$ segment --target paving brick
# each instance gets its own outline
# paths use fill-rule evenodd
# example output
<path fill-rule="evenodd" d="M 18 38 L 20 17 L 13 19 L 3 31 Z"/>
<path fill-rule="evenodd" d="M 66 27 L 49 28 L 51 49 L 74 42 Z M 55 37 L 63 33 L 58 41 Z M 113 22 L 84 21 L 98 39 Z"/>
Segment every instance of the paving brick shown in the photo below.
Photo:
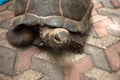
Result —
<path fill-rule="evenodd" d="M 93 4 L 98 3 L 98 1 L 97 0 L 93 0 Z"/>
<path fill-rule="evenodd" d="M 111 0 L 95 0 L 102 3 L 104 7 L 110 8 L 114 8 L 113 4 L 109 1 Z"/>
<path fill-rule="evenodd" d="M 95 66 L 102 69 L 109 71 L 111 71 L 111 70 L 110 66 L 109 66 L 106 58 L 103 50 L 99 48 L 92 46 L 91 46 L 87 44 L 84 46 L 84 52 L 90 55 L 91 55 L 92 58 Z"/>
<path fill-rule="evenodd" d="M 98 13 L 102 15 L 110 17 L 114 23 L 115 24 L 120 25 L 120 19 L 119 21 L 120 14 L 119 16 L 120 12 L 120 9 L 114 9 L 106 8 L 102 8 L 98 10 Z"/>
<path fill-rule="evenodd" d="M 112 19 L 107 18 L 109 19 L 105 19 L 97 22 L 93 24 L 95 28 L 96 32 L 100 38 L 105 36 L 109 34 L 108 33 L 107 30 L 106 30 L 109 25 L 113 24 L 111 20 Z"/>
<path fill-rule="evenodd" d="M 61 53 L 63 52 L 57 52 L 56 54 L 56 50 L 54 54 L 54 51 L 52 52 L 44 50 L 43 49 L 39 55 L 35 55 L 32 59 L 32 68 L 35 70 L 39 71 L 48 75 L 52 77 L 54 78 L 52 79 L 59 80 L 64 80 L 64 76 L 65 78 L 63 71 L 62 67 L 63 68 L 64 68 L 71 64 L 75 63 L 76 62 L 85 57 L 87 56 L 84 54 L 76 54 L 69 52 L 65 52 Z M 60 55 L 61 54 L 63 55 Z"/>
<path fill-rule="evenodd" d="M 89 78 L 93 78 L 93 80 L 95 79 L 96 80 L 104 80 L 111 75 L 106 71 L 96 68 L 94 68 L 92 69 L 82 75 L 89 77 Z"/>
<path fill-rule="evenodd" d="M 18 75 L 14 77 L 14 80 L 36 80 L 40 79 L 41 80 L 40 77 L 41 79 L 44 75 L 42 73 L 35 71 L 34 71 L 30 69 L 31 70 L 28 70 L 24 72 L 23 73 Z"/>
<path fill-rule="evenodd" d="M 6 39 L 6 34 L 7 30 L 4 29 L 0 29 L 0 41 L 1 41 Z"/>
<path fill-rule="evenodd" d="M 0 33 L 0 41 L 3 40 L 7 39 L 6 38 L 6 32 L 2 32 L 4 33 Z"/>
<path fill-rule="evenodd" d="M 97 14 L 97 13 L 96 9 L 93 8 L 91 15 L 92 16 L 98 15 Z"/>
<path fill-rule="evenodd" d="M 90 56 L 86 56 L 86 57 L 82 59 L 77 62 L 76 62 L 73 64 L 65 68 L 67 69 L 65 71 L 66 75 L 66 79 L 64 80 L 82 80 L 81 74 L 82 74 L 87 71 L 93 67 L 93 64 Z"/>
<path fill-rule="evenodd" d="M 86 76 L 84 76 L 83 75 L 82 80 L 96 80 L 96 79 Z"/>
<path fill-rule="evenodd" d="M 60 55 L 57 55 L 58 54 L 60 53 L 56 53 L 56 55 L 54 55 L 53 56 L 53 52 L 42 50 L 41 50 L 40 54 L 36 55 L 32 58 L 32 65 L 31 65 L 33 70 L 36 70 L 41 72 L 49 76 L 50 76 L 50 80 L 64 80 L 64 76 L 65 78 L 63 70 L 61 67 L 61 64 L 65 65 L 64 64 L 64 62 L 62 63 L 60 62 L 65 61 L 64 60 L 63 56 L 62 59 Z M 65 57 L 68 59 L 70 58 Z M 60 63 L 60 66 L 59 64 Z"/>
<path fill-rule="evenodd" d="M 49 78 L 52 80 L 64 80 L 64 74 L 62 69 L 56 65 L 48 62 L 44 60 L 38 59 L 40 58 L 33 57 L 32 62 L 32 69 L 43 73 L 51 77 Z"/>
<path fill-rule="evenodd" d="M 113 36 L 109 35 L 100 39 L 96 39 L 96 38 L 90 36 L 86 38 L 88 39 L 84 39 L 86 40 L 85 43 L 95 46 L 100 48 L 105 49 L 111 45 L 115 43 L 120 40 L 120 38 L 118 37 Z"/>
<path fill-rule="evenodd" d="M 12 75 L 17 74 L 26 70 L 30 68 L 31 60 L 32 56 L 36 54 L 39 54 L 39 49 L 33 46 L 28 48 L 29 49 L 24 48 L 26 49 L 22 49 L 16 48 L 10 45 L 6 39 L 5 40 L 1 40 L 0 43 L 0 47 L 1 45 L 0 50 L 0 55 L 2 55 L 4 56 L 0 59 L 3 59 L 5 56 L 5 61 L 0 60 L 1 61 L 4 63 L 1 63 L 0 68 L 1 69 L 4 71 L 0 71 L 1 72 L 5 73 L 6 74 Z M 7 54 L 10 53 L 11 53 L 11 55 Z M 10 59 L 10 61 L 7 60 Z M 12 58 L 11 56 L 12 54 Z M 2 69 L 1 67 L 2 65 Z M 11 67 L 8 67 L 9 66 Z"/>
<path fill-rule="evenodd" d="M 120 75 L 115 73 L 113 74 L 112 74 L 108 77 L 104 80 L 120 80 Z"/>
<path fill-rule="evenodd" d="M 5 5 L 0 6 L 0 11 L 2 11 L 6 9 L 7 9 L 8 6 L 13 4 L 14 2 L 15 1 L 10 1 L 4 4 Z"/>
<path fill-rule="evenodd" d="M 109 33 L 110 34 L 114 36 L 120 37 L 120 26 L 113 24 L 115 25 L 110 25 L 107 29 Z"/>
<path fill-rule="evenodd" d="M 107 16 L 97 15 L 92 17 L 91 16 L 91 21 L 94 25 L 94 23 L 108 18 Z"/>
<path fill-rule="evenodd" d="M 89 29 L 86 33 L 88 35 L 92 37 L 98 38 L 98 36 L 96 32 L 95 31 L 94 27 L 91 25 Z"/>
<path fill-rule="evenodd" d="M 19 55 L 18 53 L 16 63 L 15 70 L 16 74 L 20 74 L 19 73 L 24 71 L 30 68 L 31 60 L 33 55 L 38 54 L 39 54 L 39 49 L 33 46 L 25 50 L 19 51 Z"/>
<path fill-rule="evenodd" d="M 6 10 L 1 12 L 0 13 L 0 22 L 1 22 L 14 17 L 14 13 L 10 11 Z"/>
<path fill-rule="evenodd" d="M 41 78 L 37 80 L 51 80 L 48 76 L 44 76 Z"/>
<path fill-rule="evenodd" d="M 105 50 L 106 55 L 110 65 L 113 71 L 117 71 L 120 70 L 120 54 L 119 56 L 120 51 L 119 46 L 120 48 L 120 42 L 117 42 L 117 43 L 109 47 Z"/>
<path fill-rule="evenodd" d="M 98 2 L 94 4 L 94 8 L 97 9 L 104 7 L 103 6 L 101 2 Z"/>
<path fill-rule="evenodd" d="M 28 70 L 24 72 L 23 73 L 12 77 L 7 75 L 1 74 L 0 75 L 0 80 L 48 80 L 44 78 L 48 76 L 39 72 L 35 71 L 34 71 L 30 69 L 31 70 Z"/>
<path fill-rule="evenodd" d="M 1 74 L 0 75 L 0 80 L 15 80 L 13 78 L 7 75 Z"/>
<path fill-rule="evenodd" d="M 120 2 L 117 0 L 110 0 L 114 6 L 116 8 L 120 8 Z"/>
<path fill-rule="evenodd" d="M 16 59 L 17 53 L 13 50 L 0 46 L 0 72 L 5 73 L 3 74 L 13 75 L 14 73 L 14 68 Z"/>
<path fill-rule="evenodd" d="M 0 23 L 0 28 L 9 29 L 11 29 L 12 28 L 11 24 L 13 19 L 9 19 L 7 20 L 6 20 Z"/>
<path fill-rule="evenodd" d="M 5 40 L 1 40 L 0 42 L 0 46 L 2 46 L 16 51 L 18 48 L 15 47 L 10 44 L 9 43 L 6 39 Z"/>

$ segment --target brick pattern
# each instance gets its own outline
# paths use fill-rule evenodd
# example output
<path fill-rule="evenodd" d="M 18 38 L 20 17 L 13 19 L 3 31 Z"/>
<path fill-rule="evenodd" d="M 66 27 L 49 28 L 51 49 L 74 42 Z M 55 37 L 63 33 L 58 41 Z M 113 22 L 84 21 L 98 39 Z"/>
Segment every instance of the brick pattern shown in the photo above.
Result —
<path fill-rule="evenodd" d="M 108 71 L 112 72 L 112 71 L 116 72 L 120 70 L 120 48 L 119 50 L 120 44 L 120 38 L 118 37 L 113 36 L 107 32 L 107 27 L 115 23 L 113 21 L 110 17 L 101 15 L 98 13 L 98 9 L 100 9 L 107 6 L 111 6 L 110 8 L 113 8 L 112 6 L 111 3 L 114 5 L 114 9 L 115 8 L 120 8 L 120 2 L 117 0 L 94 0 L 94 7 L 91 16 L 91 29 L 92 27 L 91 33 L 97 34 L 95 37 L 91 34 L 87 37 L 87 42 L 86 40 L 87 46 L 85 49 L 85 52 L 87 56 L 70 65 L 65 68 L 65 80 L 100 80 L 98 79 L 102 77 L 107 77 L 101 73 L 101 69 L 104 72 L 104 71 Z M 37 48 L 33 46 L 30 46 L 26 49 L 17 49 L 10 46 L 9 45 L 6 40 L 6 34 L 7 30 L 5 30 L 11 28 L 9 27 L 11 19 L 14 18 L 13 7 L 12 5 L 14 1 L 13 0 L 9 0 L 11 1 L 7 3 L 2 6 L 0 6 L 0 40 L 0 46 L 4 47 L 13 51 L 13 50 L 17 52 L 16 54 L 17 56 L 15 57 L 14 55 L 14 59 L 16 59 L 15 63 L 12 63 L 15 69 L 14 70 L 14 74 L 18 74 L 18 75 L 23 72 L 31 68 L 31 61 L 33 58 L 34 64 L 32 61 L 32 65 L 33 65 L 38 68 L 38 71 L 42 71 L 45 73 L 47 72 L 45 68 L 43 67 L 48 67 L 48 69 L 52 69 L 53 73 L 53 74 L 47 73 L 48 74 L 54 76 L 55 72 L 54 73 L 55 69 L 53 64 L 49 63 L 46 61 L 42 61 L 42 64 L 48 65 L 48 64 L 52 65 L 52 68 L 50 66 L 46 66 L 40 64 L 40 62 L 38 67 L 38 62 L 35 61 L 39 61 L 34 59 L 33 56 L 40 53 L 40 50 Z M 92 71 L 91 68 L 95 69 L 92 67 L 96 67 L 100 69 L 100 71 L 96 72 L 96 68 L 90 75 L 88 71 Z M 88 72 L 87 76 L 86 74 L 83 78 L 83 74 Z M 39 66 L 42 66 L 41 70 L 40 70 Z M 9 69 L 7 68 L 8 69 L 7 71 L 5 70 L 8 74 Z M 13 74 L 13 72 L 12 70 L 10 74 Z M 107 72 L 107 73 L 105 72 L 106 74 L 110 74 Z M 37 80 L 41 80 L 43 79 L 39 79 Z M 110 2 L 107 4 L 105 3 Z M 3 29 L 1 29 L 1 28 L 5 28 Z M 98 73 L 97 74 L 97 75 L 94 74 Z M 6 65 L 8 65 L 7 63 Z M 4 69 L 4 67 L 2 68 Z M 3 71 L 4 74 L 4 70 Z M 106 78 L 105 80 L 107 80 Z M 6 70 L 6 67 L 5 68 Z"/>
<path fill-rule="evenodd" d="M 109 63 L 112 68 L 113 71 L 117 71 L 120 70 L 120 47 L 119 49 L 120 45 L 120 41 L 118 42 L 115 44 L 114 44 L 106 49 L 105 52 L 106 55 L 108 59 Z M 114 57 L 113 58 L 113 56 L 114 56 Z"/>
<path fill-rule="evenodd" d="M 9 6 L 13 4 L 15 2 L 12 0 L 10 1 L 5 4 L 1 6 L 0 7 L 0 11 L 6 10 L 8 7 Z"/>
<path fill-rule="evenodd" d="M 66 75 L 66 79 L 64 80 L 82 80 L 81 77 L 82 79 L 81 74 L 82 74 L 87 71 L 93 67 L 93 63 L 91 58 L 92 57 L 88 56 L 82 59 L 77 62 L 76 62 L 73 64 L 67 67 L 66 68 L 66 72 L 65 70 Z"/>
<path fill-rule="evenodd" d="M 96 2 L 94 3 L 101 2 L 102 3 L 104 7 L 109 8 L 116 8 L 114 9 L 120 8 L 120 0 L 93 0 Z"/>
<path fill-rule="evenodd" d="M 98 36 L 98 39 L 92 39 L 92 37 L 89 41 L 88 39 L 88 43 L 93 45 L 96 46 L 100 47 L 100 46 L 101 45 L 101 47 L 102 49 L 103 48 L 104 52 L 104 54 L 106 57 L 108 61 L 108 65 L 109 64 L 111 69 L 113 70 L 111 71 L 116 71 L 120 70 L 120 57 L 119 53 L 120 53 L 118 48 L 120 47 L 118 40 L 119 42 L 119 38 L 116 42 L 114 39 L 112 39 L 112 35 L 111 38 L 109 35 L 111 35 L 111 34 L 108 33 L 107 28 L 112 25 L 114 24 L 111 18 L 109 17 L 97 16 L 100 14 L 96 13 L 98 15 L 93 15 L 91 18 L 93 25 L 94 28 Z M 105 2 L 101 0 L 101 2 L 97 2 L 93 3 L 95 4 L 96 11 L 97 10 L 99 9 L 102 8 L 102 3 L 103 3 Z M 119 8 L 119 4 L 120 2 L 117 1 L 119 0 L 110 0 L 114 6 L 115 8 Z M 115 42 L 111 42 L 111 41 L 115 41 Z M 103 44 L 104 44 L 103 47 L 102 46 L 101 43 L 102 45 Z M 109 38 L 107 37 L 108 36 L 109 36 Z M 108 43 L 105 42 L 107 41 Z M 106 40 L 108 39 L 108 41 Z M 98 43 L 100 43 L 99 45 Z M 94 57 L 93 58 L 94 60 Z"/>
<path fill-rule="evenodd" d="M 39 54 L 39 49 L 33 46 L 31 46 L 31 47 L 23 51 L 24 50 L 20 51 L 18 52 L 20 53 L 18 53 L 15 67 L 15 73 L 18 74 L 30 68 L 30 66 L 33 54 L 34 55 Z"/>
<path fill-rule="evenodd" d="M 118 0 L 110 0 L 114 6 L 116 8 L 120 8 L 120 1 Z"/>
<path fill-rule="evenodd" d="M 0 14 L 0 22 L 2 22 L 6 20 L 14 17 L 14 13 L 10 11 L 6 10 L 4 12 L 3 10 Z"/>

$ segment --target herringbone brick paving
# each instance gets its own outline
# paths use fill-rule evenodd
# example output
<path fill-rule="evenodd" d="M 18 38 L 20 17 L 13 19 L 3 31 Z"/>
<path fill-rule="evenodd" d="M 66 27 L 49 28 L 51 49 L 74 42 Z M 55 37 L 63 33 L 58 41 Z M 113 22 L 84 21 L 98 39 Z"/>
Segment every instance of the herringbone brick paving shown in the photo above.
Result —
<path fill-rule="evenodd" d="M 91 23 L 92 21 L 91 29 L 92 29 L 88 34 L 90 35 L 86 37 L 86 43 L 84 47 L 84 53 L 81 58 L 81 55 L 72 56 L 71 58 L 76 58 L 71 60 L 75 63 L 70 62 L 72 63 L 72 64 L 68 66 L 66 66 L 63 70 L 53 64 L 58 63 L 54 61 L 56 60 L 55 59 L 51 58 L 49 60 L 48 55 L 43 55 L 41 58 L 39 54 L 42 51 L 33 46 L 30 46 L 26 49 L 21 49 L 15 48 L 8 43 L 6 39 L 6 34 L 7 30 L 11 28 L 10 25 L 11 19 L 14 18 L 13 7 L 13 0 L 10 0 L 10 1 L 2 6 L 0 6 L 0 54 L 5 57 L 9 59 L 9 56 L 12 55 L 12 61 L 11 59 L 3 65 L 1 61 L 0 62 L 1 66 L 0 67 L 0 72 L 4 74 L 0 74 L 0 80 L 55 80 L 55 79 L 59 80 L 63 80 L 62 77 L 66 76 L 64 80 L 120 80 L 120 48 L 119 50 L 120 44 L 120 38 L 119 36 L 115 36 L 110 34 L 107 29 L 112 25 L 115 25 L 112 18 L 109 16 L 99 14 L 99 9 L 107 7 L 108 8 L 120 8 L 120 4 L 119 0 L 94 0 L 94 6 L 93 11 L 91 17 Z M 5 74 L 10 74 L 8 75 L 14 74 L 13 77 L 6 75 Z M 64 58 L 64 60 L 69 62 L 69 59 Z M 7 57 L 6 57 L 5 53 L 9 53 Z M 41 59 L 46 60 L 48 61 L 41 61 Z M 120 30 L 118 30 L 118 34 L 120 34 Z M 58 73 L 64 74 L 62 75 L 58 75 Z M 41 62 L 44 63 L 38 66 Z M 66 64 L 60 63 L 64 66 Z M 16 60 L 13 59 L 17 56 Z M 13 65 L 15 69 L 13 71 Z M 61 76 L 61 79 L 57 79 L 58 77 L 60 78 Z M 2 67 L 2 66 L 6 66 L 7 67 Z M 80 56 L 79 60 L 78 56 Z M 1 58 L 0 56 L 0 60 L 2 60 Z M 8 65 L 10 66 L 8 69 Z M 42 71 L 41 73 L 41 69 L 43 69 Z M 4 51 L 1 50 L 6 50 Z M 43 72 L 46 71 L 45 73 Z"/>

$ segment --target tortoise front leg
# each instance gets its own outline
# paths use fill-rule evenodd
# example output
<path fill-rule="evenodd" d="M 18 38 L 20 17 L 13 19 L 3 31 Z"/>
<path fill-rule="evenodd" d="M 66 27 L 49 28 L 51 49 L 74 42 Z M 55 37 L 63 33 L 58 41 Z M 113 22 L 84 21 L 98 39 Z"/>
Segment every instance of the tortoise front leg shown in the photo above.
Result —
<path fill-rule="evenodd" d="M 29 20 L 30 17 L 31 19 L 31 17 L 29 16 L 24 17 L 26 16 L 24 15 L 20 15 L 22 16 L 16 17 L 13 21 L 12 25 L 12 29 L 10 29 L 7 33 L 7 38 L 9 42 L 15 46 L 19 47 L 26 46 L 33 42 L 34 38 L 35 40 L 35 36 L 34 29 L 32 28 L 33 24 L 34 26 L 38 23 L 34 21 L 35 20 L 32 16 L 32 18 L 33 19 L 33 20 Z"/>
<path fill-rule="evenodd" d="M 42 33 L 41 37 L 43 41 L 45 44 L 45 45 L 49 46 L 54 49 L 58 49 L 63 48 L 69 45 L 70 41 L 70 34 L 66 29 L 60 28 L 51 29 L 47 28 L 47 29 L 44 28 L 43 30 L 42 28 L 42 32 L 41 35 Z"/>

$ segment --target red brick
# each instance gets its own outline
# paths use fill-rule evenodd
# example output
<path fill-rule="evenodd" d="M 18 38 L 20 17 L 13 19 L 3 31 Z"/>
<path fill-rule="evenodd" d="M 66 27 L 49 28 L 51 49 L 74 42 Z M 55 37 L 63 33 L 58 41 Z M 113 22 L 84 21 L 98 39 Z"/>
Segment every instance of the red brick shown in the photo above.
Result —
<path fill-rule="evenodd" d="M 39 54 L 39 51 L 41 51 L 37 48 L 33 46 L 28 49 L 24 51 L 22 51 L 19 53 L 18 54 L 16 62 L 15 70 L 16 74 L 17 74 L 26 70 L 30 68 L 30 66 L 31 60 L 33 55 L 38 54 Z"/>
<path fill-rule="evenodd" d="M 120 8 L 120 2 L 117 0 L 110 0 L 114 6 L 116 8 Z"/>
<path fill-rule="evenodd" d="M 94 4 L 94 8 L 97 9 L 99 9 L 103 7 L 102 3 L 100 2 L 98 2 Z"/>
<path fill-rule="evenodd" d="M 7 30 L 5 29 L 1 29 L 0 27 L 0 41 L 7 39 L 6 38 L 6 34 Z"/>
<path fill-rule="evenodd" d="M 6 32 L 2 32 L 1 34 L 0 32 L 0 41 L 7 39 L 6 38 Z"/>
<path fill-rule="evenodd" d="M 93 8 L 91 16 L 93 16 L 97 15 L 97 11 L 94 9 Z"/>
<path fill-rule="evenodd" d="M 0 11 L 7 9 L 8 6 L 13 4 L 14 2 L 15 1 L 10 1 L 4 4 L 5 5 L 0 6 Z"/>
<path fill-rule="evenodd" d="M 93 24 L 94 28 L 95 28 L 96 32 L 100 38 L 105 36 L 109 34 L 108 33 L 106 29 L 110 24 L 113 24 L 111 20 L 112 19 L 106 18 L 108 19 L 104 19 Z"/>
<path fill-rule="evenodd" d="M 5 11 L 1 13 L 0 16 L 0 22 L 1 22 L 14 17 L 14 13 L 9 11 Z M 4 12 L 5 12 L 5 13 L 4 14 Z M 7 14 L 7 12 L 8 12 L 8 13 Z"/>
<path fill-rule="evenodd" d="M 117 71 L 120 70 L 120 54 L 119 56 L 120 52 L 120 40 L 119 42 L 107 48 L 105 51 L 107 57 L 110 65 L 113 71 Z"/>
<path fill-rule="evenodd" d="M 65 73 L 66 71 L 66 80 L 81 80 L 81 74 L 92 68 L 93 66 L 92 60 L 90 56 L 88 56 L 86 57 L 71 65 L 67 67 Z"/>

